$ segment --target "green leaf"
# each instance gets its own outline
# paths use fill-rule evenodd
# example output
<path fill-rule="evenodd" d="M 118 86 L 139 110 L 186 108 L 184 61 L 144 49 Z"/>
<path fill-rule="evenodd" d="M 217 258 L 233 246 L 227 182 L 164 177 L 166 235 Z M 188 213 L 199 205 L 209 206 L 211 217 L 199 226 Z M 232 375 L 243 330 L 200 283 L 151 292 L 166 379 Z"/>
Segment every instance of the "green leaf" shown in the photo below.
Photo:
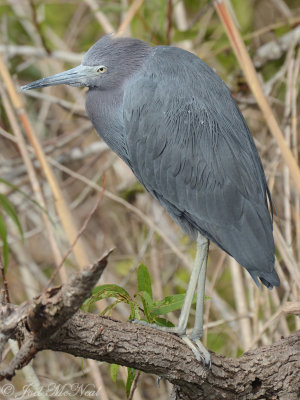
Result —
<path fill-rule="evenodd" d="M 116 383 L 117 377 L 120 367 L 120 365 L 116 364 L 111 364 L 110 367 L 110 374 L 112 381 Z"/>
<path fill-rule="evenodd" d="M 0 207 L 12 220 L 16 226 L 23 240 L 23 231 L 17 214 L 13 205 L 9 200 L 7 197 L 2 194 L 0 194 Z"/>
<path fill-rule="evenodd" d="M 84 369 L 85 359 L 83 358 L 81 358 L 81 371 L 83 374 L 84 376 Z"/>
<path fill-rule="evenodd" d="M 129 319 L 140 319 L 139 311 L 138 306 L 135 301 L 132 300 L 129 294 L 126 290 L 119 286 L 114 284 L 104 284 L 106 285 L 101 285 L 94 288 L 92 292 L 92 297 L 88 299 L 83 303 L 82 307 L 83 311 L 88 312 L 91 306 L 97 302 L 105 298 L 116 298 L 117 302 L 116 302 L 106 308 L 104 311 L 105 312 L 109 311 L 112 308 L 119 302 L 122 302 L 130 305 L 131 312 Z"/>
<path fill-rule="evenodd" d="M 112 313 L 110 313 L 116 305 L 120 303 L 120 302 L 121 301 L 117 300 L 115 301 L 104 309 L 101 313 L 101 315 L 108 315 L 108 316 Z"/>
<path fill-rule="evenodd" d="M 149 272 L 147 268 L 144 264 L 140 264 L 140 265 L 138 268 L 137 274 L 138 282 L 138 290 L 139 292 L 143 292 L 143 291 L 148 293 L 152 301 L 152 293 L 151 280 Z"/>
<path fill-rule="evenodd" d="M 95 303 L 91 303 L 91 298 L 88 298 L 88 299 L 84 301 L 85 302 L 81 305 L 81 309 L 82 311 L 87 313 L 90 312 L 91 306 Z"/>
<path fill-rule="evenodd" d="M 91 306 L 97 302 L 105 298 L 110 298 L 112 297 L 117 299 L 122 302 L 128 303 L 129 304 L 131 300 L 130 296 L 126 290 L 117 285 L 111 284 L 106 284 L 104 285 L 96 286 L 92 291 L 92 296 L 83 303 L 82 307 L 83 311 L 84 311 L 88 312 Z"/>
<path fill-rule="evenodd" d="M 127 398 L 129 397 L 131 388 L 135 375 L 136 371 L 132 368 L 127 368 L 128 372 L 128 375 L 126 385 L 126 394 Z"/>
<path fill-rule="evenodd" d="M 175 294 L 177 295 L 168 296 L 162 300 L 154 302 L 153 302 L 151 310 L 152 313 L 157 316 L 159 315 L 166 314 L 169 312 L 177 310 L 182 308 L 183 303 L 185 296 L 185 294 Z M 193 304 L 196 300 L 196 294 L 193 299 Z"/>
<path fill-rule="evenodd" d="M 150 306 L 151 305 L 153 304 L 152 298 L 149 294 L 149 293 L 144 291 L 143 293 L 142 291 L 142 294 L 144 298 Z"/>
<path fill-rule="evenodd" d="M 174 327 L 174 324 L 166 319 L 164 318 L 156 318 L 155 321 L 156 324 L 160 326 L 173 327 Z"/>
<path fill-rule="evenodd" d="M 140 297 L 141 300 L 143 305 L 143 309 L 146 319 L 148 323 L 153 323 L 155 322 L 155 318 L 152 314 L 151 312 L 152 306 L 152 300 L 148 293 L 144 291 L 145 292 L 138 293 L 136 296 Z"/>
<path fill-rule="evenodd" d="M 0 236 L 2 240 L 3 244 L 3 262 L 4 272 L 5 274 L 7 269 L 9 258 L 9 249 L 7 241 L 7 234 L 5 222 L 1 214 L 0 215 Z"/>
<path fill-rule="evenodd" d="M 140 320 L 141 318 L 138 304 L 134 301 L 132 301 L 128 304 L 130 304 L 131 312 L 129 318 L 129 320 L 133 320 L 136 319 Z"/>
<path fill-rule="evenodd" d="M 126 298 L 130 299 L 130 295 L 129 294 L 126 290 L 119 286 L 115 284 L 103 284 L 105 285 L 100 285 L 95 287 L 92 291 L 92 296 L 96 296 L 100 299 L 107 298 L 107 297 Z"/>

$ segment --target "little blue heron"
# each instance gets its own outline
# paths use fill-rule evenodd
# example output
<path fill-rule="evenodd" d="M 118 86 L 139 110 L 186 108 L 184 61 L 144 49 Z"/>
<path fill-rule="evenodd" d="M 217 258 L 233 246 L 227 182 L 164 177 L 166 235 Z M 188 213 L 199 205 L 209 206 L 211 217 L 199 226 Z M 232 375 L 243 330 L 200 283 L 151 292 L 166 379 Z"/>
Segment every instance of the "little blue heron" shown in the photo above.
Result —
<path fill-rule="evenodd" d="M 210 240 L 238 261 L 249 273 L 260 288 L 259 280 L 270 289 L 281 284 L 274 268 L 274 246 L 272 222 L 269 206 L 272 214 L 272 201 L 261 162 L 249 129 L 227 86 L 207 64 L 191 53 L 175 47 L 167 46 L 151 47 L 145 42 L 131 38 L 116 38 L 109 35 L 103 37 L 90 48 L 83 58 L 81 65 L 69 70 L 34 82 L 22 87 L 26 90 L 62 84 L 74 86 L 85 86 L 89 88 L 86 101 L 86 111 L 100 137 L 123 159 L 146 189 L 162 206 L 187 234 L 197 239 L 197 252 L 186 295 L 177 326 L 173 328 L 156 328 L 175 333 L 184 339 L 199 360 L 210 363 L 210 355 L 200 341 L 203 333 L 203 304 L 208 247 Z M 186 336 L 186 327 L 195 290 L 197 294 L 195 325 L 190 336 Z"/>

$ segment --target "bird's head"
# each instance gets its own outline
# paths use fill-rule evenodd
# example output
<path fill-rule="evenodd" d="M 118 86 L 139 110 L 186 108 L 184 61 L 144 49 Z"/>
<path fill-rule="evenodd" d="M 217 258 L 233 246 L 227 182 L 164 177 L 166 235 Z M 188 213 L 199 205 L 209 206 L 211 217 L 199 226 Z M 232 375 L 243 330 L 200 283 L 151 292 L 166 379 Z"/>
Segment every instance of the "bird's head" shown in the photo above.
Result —
<path fill-rule="evenodd" d="M 141 67 L 150 50 L 149 45 L 142 41 L 130 38 L 115 38 L 110 35 L 106 35 L 93 45 L 84 56 L 81 64 L 74 68 L 33 82 L 21 87 L 21 90 L 28 90 L 57 85 L 64 84 L 72 86 L 86 86 L 90 88 L 98 88 L 102 90 L 107 90 L 122 86 L 123 82 Z"/>

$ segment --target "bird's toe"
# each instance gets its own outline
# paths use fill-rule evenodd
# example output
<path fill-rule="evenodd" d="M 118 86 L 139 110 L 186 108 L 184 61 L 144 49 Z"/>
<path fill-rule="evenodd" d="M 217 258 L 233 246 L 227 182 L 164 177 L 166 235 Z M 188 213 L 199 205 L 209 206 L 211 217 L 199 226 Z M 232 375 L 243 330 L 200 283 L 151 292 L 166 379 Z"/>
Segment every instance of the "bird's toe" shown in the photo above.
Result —
<path fill-rule="evenodd" d="M 182 338 L 188 346 L 192 351 L 198 361 L 204 363 L 202 364 L 210 369 L 211 367 L 211 358 L 210 354 L 199 339 L 191 339 L 191 338 L 187 336 L 183 336 Z"/>

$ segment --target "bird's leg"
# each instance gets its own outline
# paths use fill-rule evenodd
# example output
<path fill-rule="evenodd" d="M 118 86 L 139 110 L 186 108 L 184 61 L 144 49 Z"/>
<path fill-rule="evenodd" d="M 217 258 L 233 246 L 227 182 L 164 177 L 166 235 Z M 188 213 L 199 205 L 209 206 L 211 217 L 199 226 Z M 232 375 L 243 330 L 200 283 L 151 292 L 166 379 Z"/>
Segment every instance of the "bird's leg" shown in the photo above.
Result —
<path fill-rule="evenodd" d="M 135 320 L 133 322 L 151 327 L 159 330 L 176 334 L 181 337 L 192 350 L 198 360 L 204 361 L 206 365 L 210 365 L 210 354 L 200 341 L 203 331 L 203 316 L 204 298 L 205 280 L 208 251 L 208 240 L 199 233 L 197 239 L 197 251 L 185 298 L 181 311 L 178 324 L 176 327 L 169 327 L 159 326 L 155 324 L 150 324 L 144 321 Z M 196 318 L 194 328 L 190 336 L 186 336 L 186 328 L 193 298 L 197 286 L 197 289 Z"/>
<path fill-rule="evenodd" d="M 198 244 L 200 241 L 199 248 L 201 245 L 201 249 L 203 256 L 203 261 L 198 278 L 197 287 L 196 311 L 194 327 L 192 332 L 190 336 L 189 336 L 191 340 L 197 339 L 201 339 L 203 335 L 203 325 L 204 305 L 205 287 L 206 275 L 208 252 L 209 244 L 208 240 L 199 234 L 197 242 Z"/>
<path fill-rule="evenodd" d="M 196 315 L 195 326 L 198 318 L 197 311 L 198 313 L 198 303 L 199 283 L 201 274 L 204 268 L 206 269 L 207 256 L 208 248 L 208 240 L 199 233 L 197 237 L 197 249 L 193 267 L 189 282 L 188 287 L 184 301 L 181 311 L 177 328 L 179 335 L 184 335 L 185 333 L 191 306 L 193 299 L 194 293 L 198 284 L 197 295 Z M 202 305 L 202 315 L 200 320 L 203 320 L 203 304 Z M 205 284 L 205 271 L 204 273 L 204 286 Z M 201 302 L 203 303 L 203 298 Z"/>
<path fill-rule="evenodd" d="M 204 303 L 205 287 L 206 273 L 209 241 L 199 233 L 197 240 L 197 252 L 201 250 L 202 256 L 202 263 L 200 271 L 198 278 L 197 287 L 197 292 L 196 309 L 195 322 L 193 330 L 189 337 L 183 338 L 186 342 L 192 349 L 197 358 L 198 353 L 193 350 L 190 342 L 194 342 L 204 357 L 204 360 L 207 365 L 210 365 L 210 355 L 209 353 L 200 340 L 203 335 L 203 323 Z"/>

